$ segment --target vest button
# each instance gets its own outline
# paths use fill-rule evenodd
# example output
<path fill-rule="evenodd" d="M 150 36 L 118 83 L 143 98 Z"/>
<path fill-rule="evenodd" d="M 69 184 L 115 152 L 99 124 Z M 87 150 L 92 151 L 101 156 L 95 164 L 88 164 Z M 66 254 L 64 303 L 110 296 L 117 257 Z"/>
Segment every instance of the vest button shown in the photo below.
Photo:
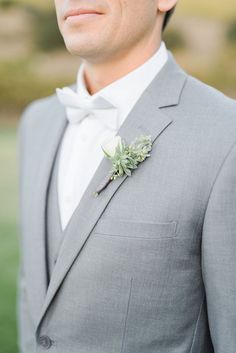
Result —
<path fill-rule="evenodd" d="M 42 335 L 44 336 L 40 336 L 38 339 L 38 344 L 45 349 L 49 349 L 51 346 L 53 342 L 47 335 Z"/>

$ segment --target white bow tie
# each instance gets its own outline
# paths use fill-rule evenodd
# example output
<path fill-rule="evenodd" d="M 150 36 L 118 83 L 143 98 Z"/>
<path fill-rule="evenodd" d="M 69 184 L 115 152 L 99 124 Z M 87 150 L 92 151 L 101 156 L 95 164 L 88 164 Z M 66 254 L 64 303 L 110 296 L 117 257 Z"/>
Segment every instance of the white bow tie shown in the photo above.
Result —
<path fill-rule="evenodd" d="M 116 131 L 118 128 L 118 112 L 116 107 L 106 99 L 102 96 L 98 96 L 94 99 L 89 99 L 85 96 L 79 94 L 73 91 L 70 87 L 65 87 L 62 89 L 56 88 L 57 96 L 59 100 L 66 108 L 67 117 L 70 123 L 74 124 L 82 121 L 85 117 L 98 118 L 101 123 L 110 129 Z"/>

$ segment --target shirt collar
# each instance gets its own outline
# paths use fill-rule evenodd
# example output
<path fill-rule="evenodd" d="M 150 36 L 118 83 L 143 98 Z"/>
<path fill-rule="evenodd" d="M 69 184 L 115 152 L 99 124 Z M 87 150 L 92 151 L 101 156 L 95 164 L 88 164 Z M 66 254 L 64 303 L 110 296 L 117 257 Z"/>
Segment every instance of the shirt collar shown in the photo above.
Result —
<path fill-rule="evenodd" d="M 121 119 L 120 124 L 122 121 L 135 104 L 141 95 L 150 83 L 162 68 L 166 62 L 168 58 L 168 54 L 165 43 L 161 40 L 161 44 L 158 50 L 147 60 L 141 65 L 124 76 L 108 85 L 103 88 L 94 94 L 90 95 L 86 87 L 83 75 L 84 65 L 83 61 L 79 68 L 77 78 L 77 90 L 78 94 L 81 94 L 86 97 L 90 100 L 94 100 L 98 97 L 103 97 L 117 107 L 120 113 Z"/>

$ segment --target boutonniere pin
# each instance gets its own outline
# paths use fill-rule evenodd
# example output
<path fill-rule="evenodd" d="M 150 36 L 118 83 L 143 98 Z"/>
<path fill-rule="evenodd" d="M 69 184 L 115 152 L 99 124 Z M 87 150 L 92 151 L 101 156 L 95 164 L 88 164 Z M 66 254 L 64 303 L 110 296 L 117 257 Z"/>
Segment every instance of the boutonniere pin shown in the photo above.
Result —
<path fill-rule="evenodd" d="M 145 160 L 146 158 L 150 156 L 149 152 L 151 151 L 152 147 L 151 135 L 142 135 L 138 137 L 128 145 L 124 142 L 119 135 L 105 142 L 101 146 L 103 151 L 106 157 L 112 161 L 112 167 L 109 173 L 105 179 L 95 192 L 93 192 L 93 196 L 97 197 L 101 191 L 105 189 L 110 182 L 126 174 L 131 177 L 132 170 L 137 168 L 138 164 Z"/>

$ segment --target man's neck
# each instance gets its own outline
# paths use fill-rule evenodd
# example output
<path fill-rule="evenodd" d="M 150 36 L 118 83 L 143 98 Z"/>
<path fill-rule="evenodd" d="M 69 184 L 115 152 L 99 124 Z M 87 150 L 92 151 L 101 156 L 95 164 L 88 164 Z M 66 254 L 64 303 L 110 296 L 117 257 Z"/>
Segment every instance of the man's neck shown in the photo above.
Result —
<path fill-rule="evenodd" d="M 90 94 L 94 94 L 106 86 L 126 75 L 130 72 L 143 64 L 160 48 L 161 42 L 161 37 L 154 46 L 153 43 L 146 43 L 146 45 L 138 46 L 129 51 L 125 53 L 121 51 L 116 57 L 110 58 L 101 62 L 97 63 L 92 63 L 87 60 L 84 61 L 84 78 L 87 89 Z"/>

